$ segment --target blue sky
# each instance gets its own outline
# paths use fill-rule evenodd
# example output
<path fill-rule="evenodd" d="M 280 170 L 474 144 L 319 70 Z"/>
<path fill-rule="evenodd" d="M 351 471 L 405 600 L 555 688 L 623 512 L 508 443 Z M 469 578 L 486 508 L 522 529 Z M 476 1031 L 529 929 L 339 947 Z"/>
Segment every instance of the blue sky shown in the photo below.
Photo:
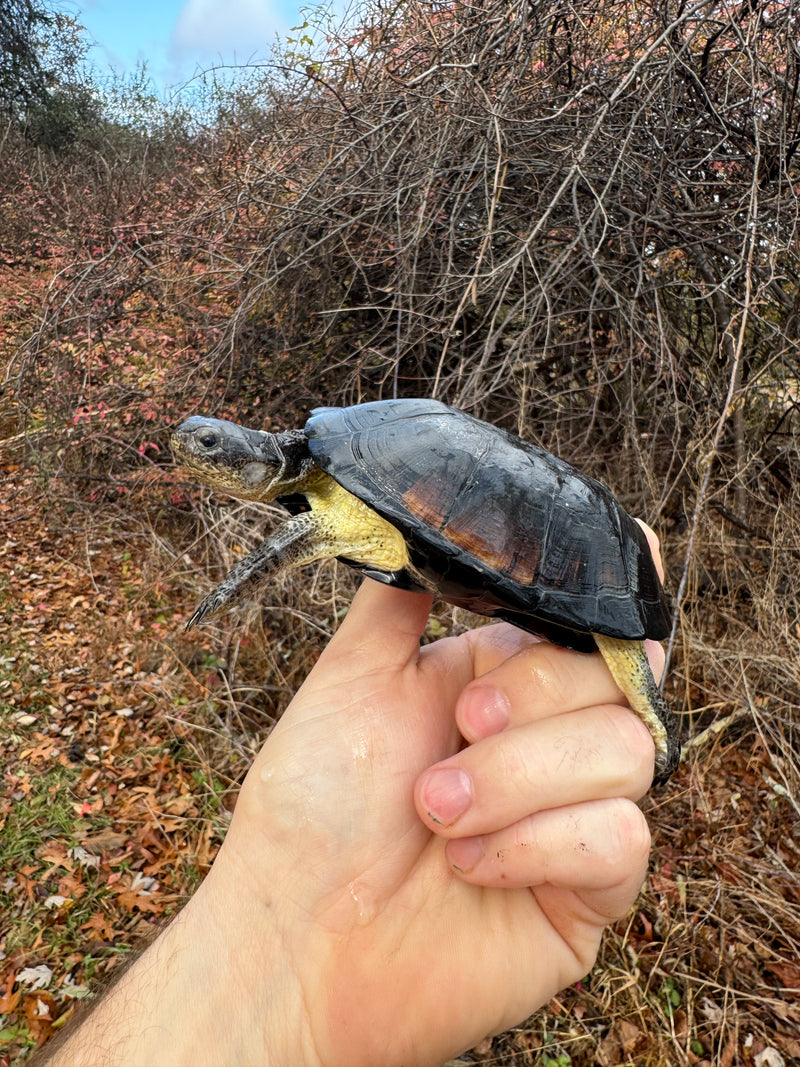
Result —
<path fill-rule="evenodd" d="M 88 58 L 101 73 L 111 67 L 122 73 L 133 70 L 138 62 L 145 61 L 149 72 L 159 90 L 179 86 L 198 70 L 218 63 L 245 62 L 265 57 L 278 34 L 285 36 L 292 27 L 302 23 L 303 17 L 299 12 L 305 0 L 63 0 L 62 9 L 74 14 L 97 44 Z"/>

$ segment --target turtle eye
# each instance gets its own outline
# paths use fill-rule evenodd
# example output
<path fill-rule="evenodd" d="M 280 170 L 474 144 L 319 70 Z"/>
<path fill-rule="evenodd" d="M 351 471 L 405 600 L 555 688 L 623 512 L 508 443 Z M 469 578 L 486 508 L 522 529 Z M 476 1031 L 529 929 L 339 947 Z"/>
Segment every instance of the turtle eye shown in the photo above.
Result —
<path fill-rule="evenodd" d="M 205 448 L 210 449 L 217 445 L 218 441 L 218 438 L 216 434 L 212 432 L 207 432 L 200 437 L 199 440 L 200 444 Z"/>

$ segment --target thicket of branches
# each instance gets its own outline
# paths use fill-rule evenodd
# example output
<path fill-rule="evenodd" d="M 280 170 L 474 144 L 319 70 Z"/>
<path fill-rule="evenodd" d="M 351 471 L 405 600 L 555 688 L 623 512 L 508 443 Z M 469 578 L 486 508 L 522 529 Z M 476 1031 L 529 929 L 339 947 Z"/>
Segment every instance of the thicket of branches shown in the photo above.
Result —
<path fill-rule="evenodd" d="M 158 179 L 99 165 L 86 179 L 73 230 L 86 242 L 86 206 L 102 204 L 89 260 L 65 265 L 23 368 L 28 396 L 37 394 L 30 375 L 54 376 L 52 337 L 72 338 L 100 353 L 113 351 L 113 330 L 145 309 L 168 317 L 176 348 L 192 353 L 182 395 L 186 406 L 196 403 L 215 372 L 232 410 L 269 422 L 291 422 L 313 403 L 397 394 L 434 394 L 513 426 L 608 478 L 632 509 L 690 531 L 689 552 L 711 508 L 746 545 L 742 562 L 688 567 L 674 577 L 682 601 L 691 581 L 745 595 L 754 581 L 765 580 L 782 596 L 794 549 L 778 564 L 764 549 L 773 541 L 774 506 L 789 499 L 799 471 L 793 443 L 798 399 L 798 145 L 800 141 L 800 3 L 751 0 L 740 4 L 571 0 L 441 4 L 412 0 L 366 6 L 354 28 L 330 35 L 322 58 L 302 42 L 244 90 L 232 91 L 215 127 L 196 134 Z M 112 363 L 93 376 L 71 348 L 50 401 L 67 419 L 108 391 L 130 396 Z M 71 184 L 62 181 L 43 210 L 69 222 Z M 171 398 L 180 409 L 179 377 L 170 374 Z"/>
<path fill-rule="evenodd" d="M 637 438 L 664 477 L 659 506 L 674 486 L 675 464 L 661 461 L 665 439 L 678 454 L 688 437 L 715 442 L 719 417 L 735 398 L 730 432 L 740 479 L 750 483 L 759 468 L 744 460 L 746 426 L 763 441 L 789 427 L 768 420 L 783 384 L 792 379 L 797 335 L 796 153 L 800 136 L 798 12 L 794 3 L 518 3 L 373 5 L 349 38 L 334 39 L 324 60 L 294 58 L 294 69 L 266 79 L 260 109 L 231 110 L 229 127 L 196 146 L 208 162 L 193 173 L 195 204 L 158 234 L 133 232 L 129 201 L 109 227 L 129 231 L 130 254 L 159 285 L 174 242 L 207 260 L 205 283 L 237 290 L 237 307 L 222 349 L 269 372 L 276 351 L 298 352 L 302 361 L 301 401 L 320 392 L 314 367 L 345 362 L 349 391 L 436 392 L 465 405 L 513 414 L 522 429 L 536 431 L 557 410 L 561 448 L 585 447 L 597 432 L 614 445 Z M 106 290 L 123 268 L 124 244 L 91 277 Z"/>

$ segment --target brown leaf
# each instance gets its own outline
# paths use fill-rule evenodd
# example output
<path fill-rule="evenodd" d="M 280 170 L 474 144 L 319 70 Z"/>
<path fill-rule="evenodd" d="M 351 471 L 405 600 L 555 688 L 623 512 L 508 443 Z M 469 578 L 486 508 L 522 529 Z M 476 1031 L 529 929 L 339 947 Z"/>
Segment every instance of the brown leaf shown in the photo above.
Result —
<path fill-rule="evenodd" d="M 776 975 L 784 987 L 794 990 L 800 990 L 800 964 L 791 962 L 773 961 L 765 964 L 767 970 Z"/>
<path fill-rule="evenodd" d="M 622 1048 L 626 1053 L 632 1053 L 644 1039 L 644 1035 L 639 1028 L 629 1021 L 625 1019 L 619 1019 L 614 1028 L 619 1037 Z"/>
<path fill-rule="evenodd" d="M 191 794 L 186 794 L 175 798 L 166 804 L 165 810 L 174 816 L 182 816 L 188 813 L 196 814 L 195 799 Z"/>
<path fill-rule="evenodd" d="M 780 1035 L 774 1039 L 776 1046 L 790 1058 L 794 1062 L 800 1063 L 800 1038 Z"/>
<path fill-rule="evenodd" d="M 62 867 L 68 871 L 72 871 L 75 865 L 73 860 L 67 855 L 67 848 L 65 844 L 61 842 L 50 842 L 37 851 L 38 858 L 47 863 Z"/>
<path fill-rule="evenodd" d="M 123 890 L 116 895 L 120 905 L 130 911 L 137 910 L 144 912 L 159 914 L 163 911 L 163 903 L 160 899 L 156 899 L 154 895 L 148 895 L 130 890 Z"/>
<path fill-rule="evenodd" d="M 88 850 L 96 854 L 105 851 L 123 847 L 128 840 L 128 835 L 114 831 L 112 827 L 81 838 L 81 844 Z"/>
<path fill-rule="evenodd" d="M 622 1049 L 616 1032 L 612 1029 L 603 1039 L 598 1046 L 596 1054 L 596 1061 L 599 1067 L 615 1067 L 619 1060 Z"/>
<path fill-rule="evenodd" d="M 14 983 L 13 976 L 9 981 L 6 993 L 0 997 L 0 1014 L 7 1014 L 15 1010 L 21 997 L 22 989 L 12 991 Z"/>
<path fill-rule="evenodd" d="M 736 1053 L 736 1041 L 734 1036 L 731 1036 L 720 1054 L 718 1062 L 718 1067 L 732 1067 Z"/>

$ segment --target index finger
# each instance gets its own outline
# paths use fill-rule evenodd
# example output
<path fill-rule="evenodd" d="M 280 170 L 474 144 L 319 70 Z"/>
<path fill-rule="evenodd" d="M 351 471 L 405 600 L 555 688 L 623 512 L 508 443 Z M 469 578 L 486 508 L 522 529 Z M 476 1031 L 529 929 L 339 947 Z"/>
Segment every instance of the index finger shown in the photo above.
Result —
<path fill-rule="evenodd" d="M 521 726 L 531 722 L 599 705 L 626 704 L 626 699 L 617 686 L 600 655 L 575 652 L 541 641 L 521 651 L 466 686 L 459 696 L 456 707 L 456 719 L 460 731 L 467 741 L 473 743 L 507 728 Z M 659 657 L 657 646 L 653 650 L 654 657 Z"/>

